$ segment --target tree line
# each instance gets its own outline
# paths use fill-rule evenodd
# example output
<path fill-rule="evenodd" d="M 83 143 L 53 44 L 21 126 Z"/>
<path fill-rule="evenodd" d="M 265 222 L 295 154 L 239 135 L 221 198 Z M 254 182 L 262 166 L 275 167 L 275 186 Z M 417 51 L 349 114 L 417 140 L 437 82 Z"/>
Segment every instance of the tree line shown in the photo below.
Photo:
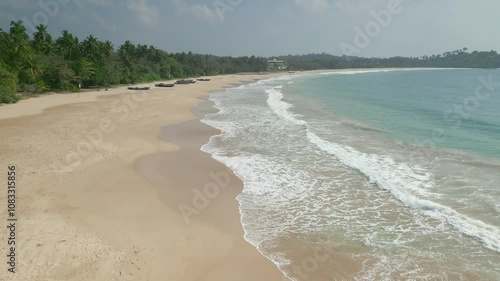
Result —
<path fill-rule="evenodd" d="M 153 46 L 137 44 L 127 41 L 116 49 L 110 41 L 101 41 L 91 35 L 82 40 L 65 30 L 59 38 L 54 38 L 49 34 L 45 25 L 36 25 L 36 31 L 31 36 L 27 33 L 26 28 L 22 21 L 12 21 L 8 31 L 0 30 L 0 88 L 0 103 L 12 103 L 19 100 L 18 91 L 33 91 L 40 92 L 48 90 L 79 91 L 80 87 L 87 87 L 137 83 L 168 79 L 245 72 L 259 72 L 267 70 L 267 60 L 262 57 L 222 57 L 189 53 L 168 53 Z"/>
<path fill-rule="evenodd" d="M 190 53 L 169 53 L 150 45 L 134 44 L 128 40 L 116 49 L 111 41 L 102 41 L 91 35 L 82 40 L 65 30 L 58 38 L 54 38 L 49 34 L 45 25 L 36 25 L 36 32 L 30 35 L 22 21 L 12 21 L 8 31 L 0 30 L 0 103 L 13 103 L 19 100 L 18 92 L 69 91 L 79 91 L 80 87 L 107 86 L 111 85 L 140 83 L 167 79 L 247 72 L 260 72 L 267 71 L 267 58 L 251 56 L 240 57 L 204 55 Z M 342 69 L 349 68 L 416 67 L 483 68 L 500 68 L 500 56 L 496 51 L 482 52 L 476 51 L 469 53 L 466 47 L 455 51 L 433 56 L 413 57 L 370 58 L 346 56 L 336 56 L 324 53 L 320 54 L 292 55 L 275 57 L 286 62 L 289 70 Z"/>
<path fill-rule="evenodd" d="M 349 56 L 336 56 L 324 53 L 320 54 L 292 55 L 277 57 L 287 62 L 289 70 L 304 70 L 327 69 L 364 68 L 385 68 L 408 67 L 429 67 L 452 68 L 500 68 L 500 55 L 495 51 L 479 51 L 467 52 L 467 47 L 450 52 L 437 55 L 417 57 L 401 57 L 379 58 L 368 58 Z"/>

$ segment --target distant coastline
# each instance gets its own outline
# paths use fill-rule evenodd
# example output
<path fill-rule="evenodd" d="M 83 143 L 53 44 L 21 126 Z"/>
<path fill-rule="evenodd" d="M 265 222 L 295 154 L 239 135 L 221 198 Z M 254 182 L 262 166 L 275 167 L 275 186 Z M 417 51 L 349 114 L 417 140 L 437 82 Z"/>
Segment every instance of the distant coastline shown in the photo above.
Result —
<path fill-rule="evenodd" d="M 128 41 L 117 47 L 110 41 L 102 41 L 91 35 L 82 40 L 66 30 L 62 31 L 61 36 L 54 39 L 44 24 L 36 25 L 36 32 L 29 34 L 23 21 L 12 21 L 8 31 L 0 30 L 0 49 L 4 50 L 0 55 L 0 103 L 16 103 L 19 99 L 50 91 L 65 91 L 78 92 L 82 89 L 91 89 L 116 85 L 125 85 L 182 78 L 241 73 L 262 73 L 328 69 L 393 68 L 435 67 L 446 68 L 500 68 L 500 55 L 494 51 L 481 52 L 477 51 L 470 52 L 465 48 L 437 55 L 416 57 L 367 58 L 348 56 L 337 56 L 324 53 L 319 54 L 290 55 L 269 57 L 247 56 L 237 57 L 187 53 L 169 53 L 151 45 L 137 44 Z M 276 60 L 280 62 L 279 66 L 275 67 Z"/>

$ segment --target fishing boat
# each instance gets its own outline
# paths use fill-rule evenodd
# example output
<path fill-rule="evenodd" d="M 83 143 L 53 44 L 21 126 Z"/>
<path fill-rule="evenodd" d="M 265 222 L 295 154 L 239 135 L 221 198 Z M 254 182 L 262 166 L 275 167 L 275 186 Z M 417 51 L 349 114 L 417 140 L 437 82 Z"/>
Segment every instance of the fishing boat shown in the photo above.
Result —
<path fill-rule="evenodd" d="M 155 84 L 156 87 L 173 87 L 176 85 L 174 84 L 170 84 L 162 83 L 158 83 L 160 84 Z"/>
<path fill-rule="evenodd" d="M 148 90 L 151 88 L 149 87 L 128 87 L 129 90 Z"/>
<path fill-rule="evenodd" d="M 211 81 L 211 79 L 205 78 L 200 78 L 196 80 L 200 81 L 205 82 Z"/>

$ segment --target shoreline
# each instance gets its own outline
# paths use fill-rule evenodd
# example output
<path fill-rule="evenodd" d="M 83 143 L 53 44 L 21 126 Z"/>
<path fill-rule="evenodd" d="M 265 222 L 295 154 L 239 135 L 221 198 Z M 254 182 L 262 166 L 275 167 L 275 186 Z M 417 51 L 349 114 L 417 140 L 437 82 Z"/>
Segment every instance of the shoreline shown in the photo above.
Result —
<path fill-rule="evenodd" d="M 216 280 L 221 281 L 239 278 L 254 278 L 256 273 L 263 274 L 262 280 L 273 280 L 283 275 L 276 266 L 243 238 L 244 234 L 235 197 L 241 189 L 241 182 L 230 186 L 230 191 L 218 198 L 224 202 L 200 214 L 200 219 L 193 217 L 193 222 L 187 226 L 176 205 L 193 199 L 192 187 L 180 182 L 181 191 L 177 192 L 170 185 L 176 185 L 174 180 L 180 173 L 161 178 L 160 182 L 170 187 L 160 189 L 149 179 L 137 171 L 136 162 L 148 156 L 169 157 L 187 152 L 196 160 L 204 153 L 193 139 L 203 139 L 203 146 L 216 131 L 201 127 L 191 131 L 196 137 L 191 139 L 187 133 L 181 139 L 182 145 L 192 145 L 187 150 L 178 144 L 160 140 L 162 128 L 198 119 L 193 111 L 212 92 L 273 77 L 290 74 L 279 73 L 262 75 L 230 75 L 214 77 L 211 82 L 141 92 L 129 91 L 125 87 L 82 94 L 55 94 L 0 107 L 0 127 L 6 136 L 0 140 L 3 167 L 15 164 L 19 171 L 19 197 L 22 203 L 19 207 L 19 265 L 18 280 L 60 279 L 65 280 L 91 280 L 98 276 L 103 280 Z M 204 163 L 184 166 L 184 180 L 194 180 L 194 186 L 203 188 L 211 181 L 202 175 L 194 176 L 190 171 L 207 171 L 207 167 L 219 167 L 217 172 L 223 171 L 221 164 L 206 154 Z M 0 201 L 5 202 L 7 193 L 0 193 Z M 325 73 L 321 70 L 294 74 Z M 0 212 L 0 219 L 6 220 L 6 212 Z M 208 258 L 213 267 L 203 267 Z M 204 273 L 210 273 L 211 279 L 202 278 Z M 6 251 L 6 243 L 2 243 L 0 251 Z M 181 130 L 172 135 L 182 137 Z M 178 167 L 171 160 L 172 170 Z M 235 182 L 234 173 L 227 171 Z M 216 214 L 229 218 L 227 222 Z M 236 263 L 246 259 L 248 264 Z M 0 277 L 8 277 L 3 270 Z M 344 72 L 350 70 L 338 70 L 330 72 Z M 268 269 L 260 271 L 262 265 Z"/>
<path fill-rule="evenodd" d="M 160 140 L 161 128 L 191 120 L 198 120 L 192 111 L 209 93 L 239 84 L 272 77 L 274 75 L 228 75 L 214 78 L 211 82 L 170 89 L 157 89 L 139 93 L 122 88 L 82 94 L 58 94 L 27 100 L 0 108 L 0 127 L 6 136 L 1 141 L 2 167 L 15 164 L 19 172 L 19 221 L 18 234 L 19 240 L 17 280 L 40 280 L 51 279 L 74 280 L 94 280 L 98 275 L 101 280 L 231 280 L 245 278 L 252 280 L 259 273 L 262 280 L 281 280 L 281 272 L 244 239 L 235 197 L 239 190 L 237 184 L 232 185 L 222 197 L 224 203 L 199 215 L 206 221 L 194 221 L 188 226 L 177 210 L 167 206 L 163 200 L 170 198 L 136 170 L 135 163 L 146 156 L 183 154 L 181 146 Z M 191 172 L 202 171 L 189 165 L 183 171 L 186 176 L 180 179 L 196 179 Z M 214 131 L 205 129 L 198 131 L 204 145 Z M 220 164 L 206 154 L 204 163 L 209 167 Z M 173 177 L 163 180 L 175 196 L 183 194 L 173 192 Z M 195 159 L 201 157 L 200 147 L 196 147 Z M 178 185 L 181 191 L 191 191 L 189 187 Z M 207 183 L 200 177 L 197 181 L 203 186 Z M 5 252 L 7 243 L 2 243 L 0 250 Z M 1 193 L 0 201 L 6 200 L 6 193 Z M 0 219 L 6 219 L 5 212 L 0 212 Z M 8 277 L 3 270 L 0 277 Z M 214 212 L 224 216 L 213 216 Z"/>
<path fill-rule="evenodd" d="M 244 224 L 241 217 L 241 203 L 236 197 L 243 192 L 244 185 L 241 179 L 232 170 L 223 163 L 213 158 L 211 154 L 208 153 L 201 150 L 202 146 L 206 144 L 211 141 L 212 137 L 220 136 L 223 132 L 209 125 L 200 121 L 208 114 L 218 113 L 219 109 L 215 108 L 215 103 L 209 100 L 208 101 L 208 97 L 204 97 L 202 102 L 193 110 L 194 114 L 198 117 L 197 123 L 198 123 L 203 127 L 209 128 L 213 130 L 213 133 L 209 137 L 208 141 L 203 144 L 199 149 L 200 152 L 210 155 L 211 159 L 225 167 L 234 178 L 238 181 L 239 188 L 238 192 L 233 200 L 237 203 L 238 222 L 243 233 L 240 236 L 244 241 L 246 243 L 255 250 L 263 257 L 272 264 L 274 268 L 280 270 L 280 278 L 272 279 L 274 280 L 287 281 L 291 280 L 286 274 L 286 272 L 277 264 L 266 256 L 264 252 L 258 246 L 253 244 L 247 237 L 247 231 L 244 227 Z M 243 85 L 247 85 L 250 83 L 240 83 L 233 86 L 236 87 Z M 257 79 L 256 81 L 261 81 L 261 79 Z M 261 268 L 259 265 L 259 269 Z"/>
<path fill-rule="evenodd" d="M 208 154 L 200 150 L 201 146 L 208 142 L 209 138 L 220 131 L 202 123 L 199 119 L 193 119 L 179 124 L 163 127 L 160 138 L 165 141 L 179 145 L 181 149 L 170 153 L 145 156 L 137 161 L 136 168 L 143 176 L 155 184 L 160 191 L 160 197 L 165 204 L 179 213 L 186 228 L 198 228 L 202 225 L 207 226 L 210 231 L 205 230 L 201 236 L 198 230 L 193 239 L 199 243 L 199 247 L 205 250 L 203 254 L 192 262 L 189 272 L 202 270 L 200 280 L 286 280 L 282 274 L 275 265 L 244 239 L 244 232 L 241 222 L 236 196 L 242 191 L 243 183 L 229 168 L 214 159 Z M 172 184 L 168 186 L 163 185 L 166 179 L 171 179 Z M 212 237 L 208 237 L 213 229 L 218 233 Z"/>
<path fill-rule="evenodd" d="M 267 96 L 264 92 L 265 89 L 278 88 L 282 86 L 285 87 L 285 83 L 288 81 L 279 81 L 275 81 L 268 83 L 264 83 L 267 87 L 260 85 L 256 86 L 252 91 L 251 87 L 246 87 L 242 90 L 238 90 L 230 91 L 228 93 L 215 96 L 214 100 L 220 107 L 224 114 L 220 114 L 218 117 L 212 118 L 206 118 L 213 122 L 206 122 L 209 124 L 213 124 L 214 127 L 220 128 L 229 133 L 228 138 L 222 138 L 221 143 L 220 145 L 215 144 L 216 149 L 213 150 L 209 148 L 205 150 L 214 153 L 215 157 L 221 161 L 229 166 L 234 168 L 234 170 L 238 175 L 242 175 L 241 178 L 245 179 L 245 183 L 249 185 L 246 186 L 245 193 L 247 190 L 249 195 L 246 201 L 242 201 L 242 206 L 246 205 L 248 212 L 245 212 L 245 208 L 240 209 L 240 213 L 243 209 L 244 219 L 248 213 L 252 219 L 246 221 L 247 223 L 243 226 L 250 229 L 249 233 L 257 233 L 255 241 L 260 243 L 253 243 L 259 246 L 264 245 L 268 241 L 267 239 L 278 237 L 276 240 L 272 240 L 272 243 L 268 243 L 269 247 L 262 247 L 262 248 L 266 254 L 266 248 L 271 250 L 267 252 L 268 256 L 272 257 L 276 253 L 286 255 L 287 260 L 284 260 L 282 264 L 286 266 L 283 267 L 285 274 L 291 273 L 298 268 L 294 266 L 300 265 L 306 259 L 303 257 L 312 257 L 314 253 L 308 254 L 307 249 L 312 248 L 309 244 L 307 248 L 302 245 L 307 243 L 300 244 L 302 241 L 298 238 L 294 240 L 292 236 L 292 240 L 288 235 L 290 233 L 295 236 L 295 227 L 299 228 L 297 232 L 306 236 L 309 234 L 308 229 L 304 228 L 300 228 L 302 224 L 300 219 L 304 217 L 301 212 L 303 210 L 301 205 L 302 201 L 299 201 L 300 203 L 289 209 L 281 206 L 289 206 L 285 204 L 280 206 L 280 204 L 283 200 L 275 199 L 280 197 L 284 193 L 288 191 L 286 188 L 284 189 L 279 188 L 277 192 L 273 194 L 273 187 L 278 187 L 281 183 L 281 177 L 288 180 L 282 187 L 290 187 L 290 191 L 294 188 L 300 189 L 300 185 L 307 185 L 311 178 L 320 181 L 322 173 L 313 174 L 310 178 L 309 176 L 309 181 L 303 181 L 297 180 L 298 184 L 296 185 L 290 178 L 294 179 L 292 174 L 288 174 L 282 171 L 287 169 L 274 169 L 274 167 L 288 167 L 288 163 L 301 163 L 294 166 L 297 170 L 301 171 L 302 166 L 298 166 L 304 162 L 301 161 L 306 161 L 306 163 L 313 163 L 317 159 L 320 163 L 322 158 L 324 159 L 332 155 L 337 156 L 342 159 L 350 158 L 352 157 L 354 161 L 345 161 L 347 162 L 340 161 L 343 163 L 350 169 L 357 170 L 353 173 L 361 172 L 361 177 L 357 177 L 358 175 L 353 176 L 353 185 L 351 186 L 354 191 L 358 188 L 364 187 L 368 187 L 364 185 L 365 183 L 366 177 L 375 178 L 381 177 L 380 171 L 375 170 L 371 167 L 379 167 L 373 163 L 380 164 L 372 161 L 369 166 L 369 168 L 363 167 L 364 160 L 372 157 L 376 159 L 382 159 L 378 157 L 380 151 L 380 157 L 385 157 L 388 150 L 394 154 L 388 154 L 388 158 L 392 160 L 391 156 L 397 155 L 394 157 L 396 165 L 400 165 L 400 161 L 405 165 L 406 154 L 404 153 L 408 150 L 403 149 L 396 152 L 396 148 L 393 152 L 391 147 L 383 146 L 387 144 L 391 145 L 392 141 L 384 142 L 384 138 L 379 138 L 376 136 L 380 133 L 378 132 L 383 133 L 383 131 L 376 132 L 373 138 L 371 138 L 371 135 L 367 133 L 365 137 L 368 143 L 364 142 L 360 145 L 356 147 L 353 145 L 355 153 L 349 154 L 342 151 L 342 148 L 335 148 L 336 145 L 345 148 L 345 151 L 348 151 L 350 147 L 349 138 L 343 142 L 338 140 L 338 132 L 333 133 L 329 136 L 326 132 L 322 140 L 320 137 L 316 136 L 321 142 L 314 142 L 314 138 L 309 138 L 309 130 L 307 135 L 308 139 L 304 143 L 304 150 L 296 149 L 299 151 L 296 156 L 290 148 L 282 150 L 279 147 L 281 143 L 287 143 L 287 141 L 294 144 L 297 143 L 303 144 L 302 143 L 301 139 L 289 138 L 288 137 L 294 134 L 290 132 L 284 135 L 281 130 L 282 128 L 284 132 L 288 132 L 283 124 L 284 123 L 279 123 L 276 117 L 280 116 L 280 120 L 291 121 L 286 119 L 289 116 L 280 111 L 283 107 L 273 107 L 273 103 L 269 101 L 274 101 L 278 99 L 272 99 L 274 93 L 270 92 L 269 91 Z M 373 256 L 369 254 L 374 254 L 374 252 L 369 252 L 375 248 L 370 248 L 370 245 L 363 244 L 363 242 L 359 243 L 359 241 L 363 241 L 364 236 L 364 232 L 361 232 L 360 236 L 355 238 L 359 239 L 351 244 L 346 242 L 346 245 L 338 244 L 340 245 L 331 244 L 335 249 L 336 253 L 346 254 L 344 255 L 331 254 L 331 258 L 332 256 L 335 264 L 329 264 L 323 267 L 324 271 L 317 270 L 317 272 L 310 267 L 311 271 L 308 272 L 312 275 L 311 270 L 318 276 L 317 280 L 325 280 L 327 275 L 330 277 L 335 276 L 339 278 L 348 278 L 348 276 L 353 276 L 360 272 L 360 275 L 364 274 L 368 272 L 377 272 L 379 264 L 377 264 L 376 259 L 378 257 L 375 253 Z M 322 118 L 321 114 L 323 111 L 314 109 L 318 109 L 312 101 L 311 104 L 313 106 L 306 106 L 310 104 L 308 104 L 306 98 L 302 97 L 300 98 L 290 97 L 288 102 L 286 94 L 287 92 L 285 88 L 282 92 L 285 96 L 279 96 L 280 99 L 284 101 L 289 103 L 287 108 L 294 108 L 296 109 L 295 113 L 303 114 L 304 118 L 298 118 L 301 119 L 318 121 L 316 120 L 326 121 L 330 121 L 335 122 L 335 118 L 327 119 L 319 119 Z M 389 202 L 395 198 L 395 206 L 399 206 L 403 201 L 401 212 L 398 211 L 395 216 L 391 214 L 391 216 L 398 217 L 398 214 L 407 212 L 411 214 L 406 217 L 413 218 L 412 208 L 408 209 L 406 198 L 398 197 L 397 194 L 397 189 L 398 185 L 393 182 L 389 181 L 390 182 L 384 182 L 379 186 L 371 186 L 375 189 L 368 195 L 374 194 L 378 194 L 380 192 L 379 188 L 387 189 L 387 190 L 391 191 L 389 195 L 390 200 L 385 200 L 382 202 Z M 320 226 L 323 226 L 320 221 L 325 217 L 329 217 L 320 211 L 320 209 L 325 210 L 325 209 L 329 210 L 329 205 L 325 204 L 325 205 L 318 204 L 322 207 L 320 208 L 318 207 L 313 210 L 318 211 L 318 215 L 311 214 L 311 218 L 306 217 L 315 223 L 318 221 Z M 483 235 L 490 235 L 482 232 L 480 232 L 470 238 L 475 238 L 475 240 L 481 240 L 483 243 L 483 245 L 479 245 L 481 252 L 488 252 L 489 250 L 493 250 L 491 244 L 484 243 Z M 387 167 L 383 165 L 385 163 L 380 163 L 381 164 L 380 170 L 383 172 L 382 176 L 391 176 L 397 180 L 402 179 L 403 183 L 406 179 L 397 172 L 393 174 Z M 319 157 L 315 159 L 307 158 L 301 158 L 305 154 L 312 155 L 316 154 L 311 152 L 313 150 L 305 150 L 310 144 L 316 149 L 324 150 L 326 155 L 322 154 L 320 155 L 324 157 Z M 306 93 L 308 88 L 312 91 L 316 90 L 313 85 L 303 83 L 306 85 L 298 85 L 300 90 L 306 90 L 306 92 L 302 91 L 298 92 L 294 92 L 292 91 L 288 93 L 291 97 L 294 93 L 296 95 L 300 95 L 300 93 Z M 314 202 L 303 200 L 306 201 L 304 205 L 316 207 L 317 200 L 322 199 L 323 194 L 315 194 L 312 192 L 310 192 L 314 194 L 309 197 L 315 199 Z M 287 217 L 288 213 L 293 213 L 295 212 L 299 214 L 295 217 L 292 217 L 291 220 L 283 220 L 283 224 L 280 226 L 280 217 Z M 368 196 L 358 195 L 357 190 L 353 193 L 349 194 L 356 198 L 351 202 L 355 204 L 358 203 L 358 198 L 369 198 Z M 420 175 L 421 170 L 416 171 L 412 169 L 408 170 L 403 170 L 405 175 L 413 176 L 411 175 Z M 340 184 L 337 192 L 332 192 L 333 196 L 331 197 L 335 198 L 335 195 L 340 194 L 339 198 L 343 199 L 348 196 L 343 197 L 341 192 L 342 188 L 342 184 Z M 415 73 L 405 73 L 404 76 L 410 78 L 421 77 Z M 328 146 L 328 142 L 333 143 L 333 149 L 323 149 L 322 145 L 326 142 L 326 148 L 332 148 Z M 467 226 L 472 226 L 468 229 L 474 229 L 474 223 L 472 223 L 477 221 L 471 220 L 473 221 L 467 221 Z M 465 223 L 465 219 L 470 219 L 466 215 L 455 213 L 459 216 L 459 220 L 463 218 Z M 423 77 L 428 77 L 433 76 L 439 74 L 437 73 L 427 72 Z M 463 231 L 463 229 L 457 227 L 457 225 L 450 224 L 451 228 L 455 227 L 454 231 L 458 230 L 458 232 Z M 313 233 L 313 235 L 307 237 L 306 241 L 315 241 L 315 237 Z M 323 87 L 324 96 L 328 95 L 329 87 Z M 422 260 L 423 268 L 432 272 L 430 269 L 425 267 L 425 258 L 423 256 Z M 338 165 L 335 167 L 330 167 L 330 171 L 341 170 Z M 447 208 L 452 205 L 447 206 L 442 202 L 434 203 L 432 204 L 437 204 L 442 207 L 443 205 Z M 317 128 L 325 128 L 328 133 L 330 128 L 325 124 L 321 124 L 324 126 Z M 425 205 L 417 196 L 416 199 L 411 200 L 416 200 L 418 204 Z M 446 217 L 454 220 L 457 218 L 454 215 L 444 214 L 450 217 Z M 449 75 L 448 76 L 448 72 L 444 72 L 441 77 L 454 77 Z M 345 134 L 348 136 L 355 136 L 358 134 L 352 129 L 353 134 Z M 354 80 L 363 80 L 362 78 L 352 78 L 353 80 L 348 80 L 351 84 Z M 495 209 L 496 206 L 494 204 L 490 204 L 488 209 Z M 478 277 L 472 277 L 472 274 L 468 276 L 472 280 L 481 279 Z M 419 95 L 415 93 L 416 91 L 411 92 L 412 96 L 418 98 Z M 276 236 L 271 234 L 275 229 L 279 229 Z M 270 214 L 268 220 L 265 219 L 265 215 L 266 211 Z M 385 82 L 384 77 L 378 76 L 382 80 L 378 82 L 380 83 Z M 326 225 L 324 229 L 326 231 L 330 231 L 329 225 Z M 257 202 L 261 202 L 261 200 L 266 203 L 261 205 L 253 203 Z M 280 264 L 280 255 L 278 258 L 273 260 Z M 395 271 L 394 276 L 397 274 L 402 274 L 405 272 Z M 283 242 L 284 247 L 276 246 L 274 245 L 281 245 L 279 242 Z M 308 221 L 303 221 L 304 225 L 308 227 Z M 341 236 L 346 231 L 338 231 L 341 232 L 337 235 Z M 387 149 L 377 150 L 379 147 L 386 147 Z M 290 212 L 286 211 L 282 213 L 279 212 L 279 210 L 289 210 Z M 234 157 L 237 159 L 233 159 L 232 155 L 236 156 L 240 156 L 240 152 L 242 157 Z M 290 223 L 296 219 L 300 223 Z M 315 115 L 307 114 L 312 112 L 320 114 Z M 498 258 L 493 255 L 491 260 L 495 260 Z M 352 253 L 356 253 L 356 259 L 351 255 Z M 273 125 L 274 121 L 279 124 L 275 127 Z M 292 261 L 291 266 L 286 265 L 290 261 Z M 361 227 L 364 225 L 362 220 L 360 220 Z M 375 221 L 373 225 L 378 225 L 378 221 Z M 362 277 L 370 276 L 374 279 L 373 275 L 366 275 Z M 319 94 L 317 100 L 322 100 Z M 354 154 L 358 152 L 360 157 L 354 157 L 358 155 Z M 311 227 L 314 229 L 315 224 L 311 224 Z M 282 215 L 281 216 L 275 215 L 275 212 Z M 261 223 L 267 227 L 260 227 Z M 381 255 L 382 259 L 388 255 Z M 364 256 L 365 260 L 361 259 L 360 256 Z M 408 272 L 409 268 L 405 268 L 405 271 Z M 326 190 L 318 188 L 322 192 Z M 370 204 L 368 204 L 366 208 L 370 208 Z M 260 140 L 257 142 L 251 140 L 255 140 L 253 139 Z M 368 152 L 366 151 L 366 147 L 369 147 Z M 236 94 L 237 98 L 231 96 Z M 301 107 L 302 104 L 305 104 L 305 107 Z M 319 129 L 317 130 L 322 133 L 323 131 Z M 382 243 L 376 246 L 385 245 Z M 240 130 L 240 128 L 244 128 L 246 130 Z M 405 145 L 401 147 L 407 148 L 407 146 Z M 419 176 L 412 177 L 418 179 Z M 328 203 L 330 200 L 324 199 Z M 353 210 L 358 210 L 355 206 Z M 452 207 L 450 207 L 453 212 L 455 212 Z M 412 266 L 410 265 L 404 264 L 404 266 Z M 423 78 L 420 79 L 415 81 L 421 81 Z M 343 133 L 345 131 L 337 130 Z M 382 144 L 384 145 L 379 146 L 378 143 Z M 481 170 L 484 170 L 484 167 L 481 167 Z M 466 226 L 461 223 L 460 226 Z M 321 233 L 322 229 L 317 231 Z M 460 236 L 464 233 L 463 232 L 458 235 Z M 291 114 L 290 111 L 285 113 Z M 289 121 L 288 125 L 292 126 Z M 290 170 L 295 171 L 292 167 Z M 440 232 L 435 235 L 439 236 Z M 340 86 L 345 84 L 339 84 L 339 88 Z M 262 118 L 260 118 L 260 114 L 262 114 Z M 401 156 L 401 158 L 397 158 L 397 156 Z M 314 172 L 314 168 L 310 169 Z M 396 171 L 399 169 L 391 169 Z M 350 205 L 349 207 L 358 205 Z M 391 207 L 391 211 L 395 208 Z M 483 218 L 478 222 L 482 222 Z M 276 227 L 277 223 L 280 227 Z M 488 249 L 484 249 L 485 245 Z M 342 274 L 346 274 L 345 276 L 341 276 Z M 323 193 L 328 194 L 328 191 Z M 335 199 L 330 201 L 335 202 Z M 290 239 L 293 242 L 289 243 Z M 414 250 L 419 250 L 418 247 Z M 233 126 L 238 125 L 237 128 Z M 330 166 L 324 165 L 328 168 Z M 310 171 L 307 169 L 306 173 Z M 255 194 L 258 196 L 251 196 Z M 365 269 L 371 271 L 364 271 Z M 421 181 L 424 182 L 425 178 Z M 392 223 L 393 221 L 387 220 Z M 438 86 L 437 89 L 441 89 Z M 279 93 L 275 95 L 277 97 Z M 422 108 L 426 108 L 424 105 Z M 314 167 L 314 164 L 310 165 Z M 352 171 L 348 171 L 349 174 Z M 411 186 L 411 183 L 407 184 Z M 264 189 L 261 187 L 267 187 Z M 338 200 L 342 202 L 344 200 Z M 372 260 L 371 257 L 375 257 Z M 289 276 L 295 276 L 294 274 Z M 350 219 L 347 220 L 349 223 Z M 339 76 L 336 77 L 340 79 Z M 364 121 L 359 121 L 362 123 Z M 267 129 L 270 127 L 272 129 Z M 307 151 L 307 153 L 302 152 Z M 454 158 L 449 158 L 450 160 Z M 474 162 L 474 167 L 476 164 Z M 289 198 L 285 196 L 284 198 Z M 340 226 L 339 228 L 343 230 Z M 329 234 L 327 232 L 326 236 Z M 393 272 L 389 271 L 391 274 Z M 255 158 L 252 156 L 255 155 Z M 345 214 L 340 212 L 338 213 Z M 370 219 L 370 216 L 367 217 Z M 283 237 L 283 240 L 280 239 Z M 276 241 L 279 241 L 277 244 Z M 307 250 L 302 249 L 306 248 Z M 303 278 L 300 279 L 305 279 L 305 277 Z M 366 133 L 362 133 L 363 135 Z M 376 151 L 375 153 L 372 151 Z M 262 157 L 258 157 L 262 155 Z M 258 161 L 262 159 L 262 161 Z M 419 222 L 417 219 L 417 223 Z M 368 225 L 372 225 L 371 223 Z M 444 232 L 446 233 L 450 231 Z M 485 253 L 485 257 L 487 256 Z M 364 215 L 364 208 L 363 213 Z"/>

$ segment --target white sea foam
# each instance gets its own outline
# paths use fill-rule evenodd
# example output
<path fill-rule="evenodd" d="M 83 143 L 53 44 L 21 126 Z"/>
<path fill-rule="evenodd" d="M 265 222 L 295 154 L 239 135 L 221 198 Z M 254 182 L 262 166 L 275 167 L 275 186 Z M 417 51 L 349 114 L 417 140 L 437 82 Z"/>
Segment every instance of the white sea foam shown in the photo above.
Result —
<path fill-rule="evenodd" d="M 309 123 L 293 112 L 293 105 L 285 101 L 281 89 L 292 80 L 291 76 L 264 80 L 232 89 L 224 93 L 213 94 L 210 99 L 220 111 L 206 116 L 202 121 L 221 130 L 223 135 L 214 137 L 201 149 L 232 169 L 244 183 L 244 191 L 239 196 L 241 220 L 245 233 L 245 239 L 282 269 L 291 262 L 286 256 L 280 253 L 269 251 L 277 240 L 292 233 L 329 233 L 333 230 L 353 239 L 346 242 L 362 243 L 374 251 L 360 258 L 375 261 L 353 280 L 371 280 L 370 276 L 389 278 L 394 270 L 407 273 L 408 280 L 427 280 L 413 277 L 428 274 L 430 281 L 436 276 L 415 265 L 418 261 L 386 250 L 406 248 L 410 254 L 421 248 L 421 257 L 438 260 L 427 246 L 438 247 L 444 243 L 452 248 L 444 253 L 460 252 L 462 242 L 482 248 L 478 240 L 489 249 L 498 251 L 500 243 L 498 229 L 482 221 L 468 217 L 445 205 L 436 203 L 432 174 L 417 163 L 408 164 L 399 159 L 374 152 L 369 154 L 347 145 L 329 141 L 328 132 L 318 131 L 314 122 Z M 462 240 L 459 232 L 477 239 Z"/>
<path fill-rule="evenodd" d="M 500 252 L 500 231 L 497 227 L 487 224 L 480 220 L 471 218 L 456 211 L 451 208 L 420 197 L 426 197 L 428 194 L 427 190 L 433 186 L 430 173 L 415 172 L 410 166 L 405 163 L 396 163 L 392 158 L 375 154 L 369 155 L 358 151 L 350 147 L 341 145 L 327 141 L 319 137 L 308 129 L 307 134 L 310 141 L 326 152 L 335 156 L 344 164 L 357 170 L 368 177 L 370 181 L 391 192 L 394 196 L 408 207 L 423 212 L 427 215 L 432 217 L 449 223 L 462 233 L 480 240 L 489 249 Z M 293 105 L 282 101 L 283 96 L 279 89 L 275 88 L 267 91 L 269 95 L 268 103 L 272 110 L 279 116 L 296 124 L 301 124 L 306 125 L 307 123 L 302 120 L 297 119 L 289 110 Z"/>
<path fill-rule="evenodd" d="M 354 69 L 348 70 L 331 70 L 333 71 L 319 73 L 319 75 L 343 75 L 364 74 L 369 73 L 388 72 L 409 71 L 428 71 L 433 70 L 431 71 L 450 70 L 454 70 L 467 69 L 465 68 L 406 68 L 384 69 L 378 69 L 374 68 L 376 69 L 368 69 L 358 70 Z"/>
<path fill-rule="evenodd" d="M 288 110 L 294 106 L 289 103 L 282 101 L 283 95 L 280 90 L 279 92 L 280 86 L 271 89 L 266 91 L 269 95 L 267 102 L 273 111 L 277 113 L 277 115 L 289 121 L 299 125 L 306 125 L 306 122 L 296 118 L 294 114 Z"/>
<path fill-rule="evenodd" d="M 350 70 L 340 71 L 336 71 L 324 72 L 318 74 L 320 75 L 347 75 L 360 74 L 367 73 L 386 72 L 391 70 L 379 69 L 374 69 L 372 70 Z"/>
<path fill-rule="evenodd" d="M 405 165 L 400 166 L 394 164 L 391 160 L 376 156 L 365 155 L 352 149 L 343 147 L 339 145 L 323 140 L 312 133 L 308 133 L 310 140 L 323 150 L 336 156 L 345 164 L 354 168 L 366 175 L 375 183 L 379 186 L 391 192 L 394 196 L 408 207 L 422 212 L 427 215 L 449 223 L 459 231 L 480 240 L 489 249 L 500 252 L 500 230 L 496 227 L 459 213 L 451 208 L 426 199 L 418 198 L 419 190 L 429 184 L 428 181 L 428 175 L 425 176 L 413 173 L 409 167 Z"/>

